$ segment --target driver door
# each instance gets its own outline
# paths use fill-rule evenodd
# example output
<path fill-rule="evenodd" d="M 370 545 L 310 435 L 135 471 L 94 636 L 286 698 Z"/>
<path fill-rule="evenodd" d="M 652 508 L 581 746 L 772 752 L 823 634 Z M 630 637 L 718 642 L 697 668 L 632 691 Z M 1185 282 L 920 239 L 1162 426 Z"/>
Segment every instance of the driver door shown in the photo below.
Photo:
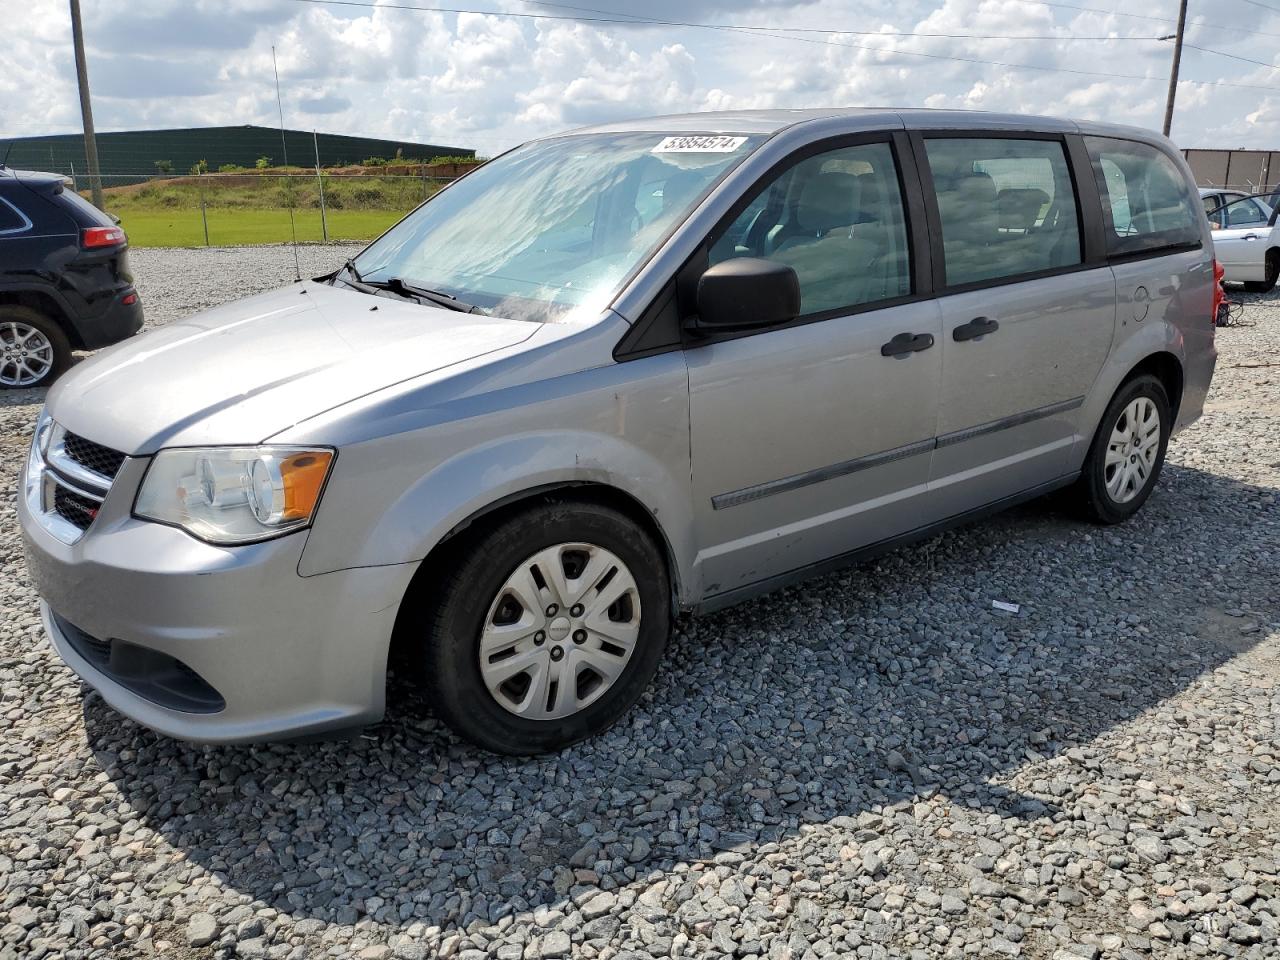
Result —
<path fill-rule="evenodd" d="M 708 238 L 710 264 L 739 256 L 765 257 L 792 266 L 800 282 L 802 316 L 782 326 L 687 341 L 697 561 L 705 594 L 713 605 L 798 570 L 929 523 L 927 491 L 941 374 L 940 315 L 935 301 L 918 296 L 913 252 L 927 248 L 907 214 L 907 189 L 915 190 L 914 169 L 904 176 L 900 145 L 886 135 L 802 153 L 781 171 L 771 174 L 740 204 L 740 212 Z"/>

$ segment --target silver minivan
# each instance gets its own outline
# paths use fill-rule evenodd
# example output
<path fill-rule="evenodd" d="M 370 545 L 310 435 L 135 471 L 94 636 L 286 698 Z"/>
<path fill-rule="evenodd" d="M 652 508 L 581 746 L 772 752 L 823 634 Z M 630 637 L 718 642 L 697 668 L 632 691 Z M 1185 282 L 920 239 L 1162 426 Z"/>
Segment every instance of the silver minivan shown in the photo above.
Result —
<path fill-rule="evenodd" d="M 1211 232 L 1186 163 L 1166 139 L 1140 129 L 1020 116 L 917 110 L 820 110 L 696 114 L 609 124 L 532 142 L 500 156 L 433 197 L 334 273 L 204 312 L 93 356 L 55 385 L 35 430 L 18 513 L 46 628 L 59 655 L 118 711 L 170 736 L 205 742 L 247 741 L 358 726 L 382 716 L 389 664 L 416 675 L 441 719 L 483 747 L 516 755 L 557 749 L 606 728 L 634 704 L 656 672 L 676 615 L 720 607 L 1057 489 L 1093 521 L 1116 524 L 1136 513 L 1156 485 L 1170 433 L 1199 417 L 1215 364 Z"/>

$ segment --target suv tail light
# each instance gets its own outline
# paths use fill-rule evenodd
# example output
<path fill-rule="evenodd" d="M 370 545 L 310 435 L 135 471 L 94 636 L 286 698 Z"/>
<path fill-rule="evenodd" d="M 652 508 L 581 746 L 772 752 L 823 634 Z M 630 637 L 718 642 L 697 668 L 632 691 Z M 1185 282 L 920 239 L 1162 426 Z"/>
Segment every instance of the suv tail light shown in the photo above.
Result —
<path fill-rule="evenodd" d="M 97 249 L 125 244 L 127 238 L 123 229 L 118 226 L 102 226 L 86 228 L 82 231 L 81 242 L 84 249 Z"/>

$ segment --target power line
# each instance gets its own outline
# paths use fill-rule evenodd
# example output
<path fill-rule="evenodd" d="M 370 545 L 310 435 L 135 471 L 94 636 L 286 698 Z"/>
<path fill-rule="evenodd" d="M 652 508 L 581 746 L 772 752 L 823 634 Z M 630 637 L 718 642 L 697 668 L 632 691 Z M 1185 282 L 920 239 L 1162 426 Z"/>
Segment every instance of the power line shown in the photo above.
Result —
<path fill-rule="evenodd" d="M 1049 7 L 1118 17 L 1170 24 L 1176 24 L 1176 18 L 1131 13 L 1069 4 L 1047 0 L 1009 0 L 1007 1 L 1029 5 Z M 1239 27 L 1225 26 L 1199 21 L 1188 24 L 1188 29 L 1193 28 L 1230 32 L 1238 36 L 1246 29 Z M 1253 36 L 1280 37 L 1280 33 L 1248 29 L 1248 33 Z M 1275 12 L 1276 8 L 1267 7 L 1254 0 L 1241 0 Z"/>
<path fill-rule="evenodd" d="M 343 0 L 293 0 L 291 2 L 460 14 L 466 13 L 523 19 L 647 26 L 658 25 L 749 32 L 784 31 L 788 33 L 803 33 L 833 35 L 858 35 L 872 37 L 932 38 L 988 40 L 1100 41 L 1157 41 L 1162 38 L 1155 36 L 1128 36 L 1124 37 L 1059 35 L 989 35 L 907 32 L 866 31 L 846 29 L 775 27 L 741 24 L 720 24 L 651 18 L 630 14 L 611 15 L 610 11 L 559 3 L 542 3 L 538 5 L 602 14 L 606 16 L 590 16 L 522 13 L 503 10 L 481 10 L 451 7 L 424 7 L 401 4 L 362 2 Z"/>
<path fill-rule="evenodd" d="M 391 9 L 422 12 L 467 13 L 506 17 L 561 20 L 570 19 L 592 22 L 603 22 L 673 26 L 691 26 L 735 32 L 744 32 L 750 35 L 790 41 L 867 50 L 873 52 L 999 67 L 1113 79 L 1125 79 L 1145 82 L 1162 81 L 1161 77 L 1087 70 L 913 51 L 857 43 L 753 31 L 742 31 L 733 26 L 720 24 L 690 23 L 653 18 L 623 20 L 580 17 L 569 18 L 546 15 L 512 13 L 448 7 L 427 7 L 398 3 L 375 3 L 368 0 L 291 0 L 291 2 L 375 9 Z M 1280 92 L 1280 87 L 1223 81 L 1180 79 L 1179 83 L 1273 91 Z"/>
<path fill-rule="evenodd" d="M 671 21 L 657 21 L 638 14 L 620 13 L 631 19 L 614 22 L 631 23 L 639 26 L 655 24 L 752 32 L 779 31 L 787 34 L 796 33 L 831 35 L 853 35 L 871 37 L 931 38 L 989 40 L 1097 41 L 1157 41 L 1164 38 L 1156 36 L 1130 36 L 1026 35 L 959 34 L 899 31 L 868 31 L 864 30 L 799 27 L 767 27 L 743 24 L 712 24 L 701 22 Z M 609 15 L 612 11 L 549 0 L 522 0 L 522 2 L 539 6 Z M 589 19 L 573 16 L 561 18 L 574 21 Z"/>
<path fill-rule="evenodd" d="M 1280 70 L 1280 65 L 1270 63 L 1196 45 L 1184 41 L 1183 47 L 1210 54 L 1265 67 L 1274 70 Z"/>
<path fill-rule="evenodd" d="M 1257 0 L 1241 0 L 1241 2 L 1246 3 L 1264 10 L 1274 13 L 1280 13 L 1280 7 L 1275 7 L 1262 3 Z"/>
<path fill-rule="evenodd" d="M 1014 2 L 1038 6 L 1043 6 L 1114 16 L 1158 22 L 1175 23 L 1176 19 L 1149 15 L 1127 13 L 1098 8 L 1080 6 L 1046 0 L 1010 0 Z"/>

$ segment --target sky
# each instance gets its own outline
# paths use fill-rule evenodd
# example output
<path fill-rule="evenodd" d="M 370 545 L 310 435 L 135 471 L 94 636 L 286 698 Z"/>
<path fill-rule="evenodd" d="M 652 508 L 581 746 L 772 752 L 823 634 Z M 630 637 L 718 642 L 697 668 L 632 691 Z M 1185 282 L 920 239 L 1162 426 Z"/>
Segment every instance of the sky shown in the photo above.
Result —
<path fill-rule="evenodd" d="M 449 144 L 491 155 L 530 138 L 605 120 L 676 112 L 764 107 L 919 106 L 1024 112 L 1130 123 L 1158 129 L 1162 123 L 1172 44 L 1155 38 L 1173 33 L 1177 2 L 1135 4 L 1120 0 L 865 0 L 543 0 L 352 0 L 351 4 L 289 0 L 82 0 L 94 116 L 99 130 L 278 122 L 271 53 L 275 46 L 287 127 Z M 1280 148 L 1280 0 L 1192 0 L 1181 76 L 1212 84 L 1180 83 L 1172 137 L 1182 147 Z M 6 40 L 0 47 L 0 138 L 78 131 L 80 122 L 67 0 L 0 0 Z"/>

